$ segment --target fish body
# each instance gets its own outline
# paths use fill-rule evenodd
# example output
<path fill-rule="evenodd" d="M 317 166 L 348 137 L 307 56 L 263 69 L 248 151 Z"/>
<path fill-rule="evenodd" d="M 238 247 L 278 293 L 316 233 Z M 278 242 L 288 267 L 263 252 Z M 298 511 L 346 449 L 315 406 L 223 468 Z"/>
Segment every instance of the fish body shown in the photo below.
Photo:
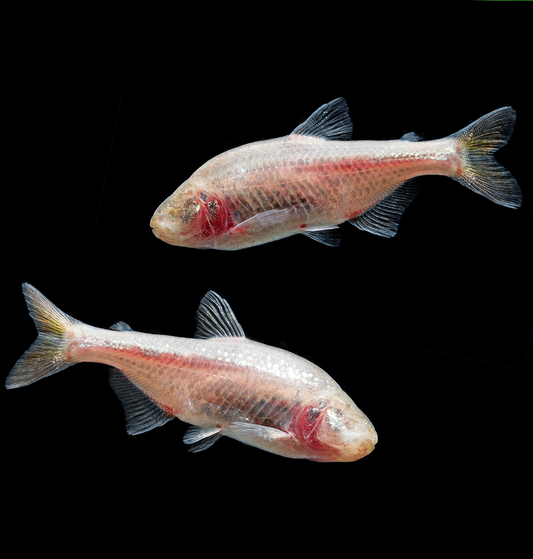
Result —
<path fill-rule="evenodd" d="M 446 175 L 501 205 L 519 207 L 522 195 L 514 178 L 494 160 L 491 154 L 507 142 L 513 129 L 516 114 L 511 107 L 504 107 L 486 115 L 459 132 L 438 140 L 422 141 L 412 132 L 398 140 L 382 141 L 351 141 L 352 125 L 345 99 L 337 99 L 320 108 L 288 136 L 246 144 L 218 155 L 204 164 L 168 198 L 157 209 L 151 221 L 154 234 L 167 243 L 180 246 L 236 250 L 269 242 L 296 234 L 303 234 L 333 247 L 340 241 L 335 231 L 340 223 L 348 221 L 362 230 L 388 237 L 396 235 L 400 217 L 418 191 L 409 180 L 422 175 Z"/>
<path fill-rule="evenodd" d="M 119 323 L 110 330 L 87 325 L 63 313 L 28 283 L 23 288 L 29 309 L 39 331 L 39 337 L 13 368 L 6 381 L 7 389 L 24 386 L 80 362 L 95 362 L 111 366 L 110 384 L 124 405 L 128 432 L 134 434 L 145 432 L 176 417 L 192 425 L 184 438 L 194 452 L 207 448 L 224 435 L 282 456 L 320 461 L 354 461 L 371 452 L 377 441 L 377 435 L 370 421 L 333 379 L 319 367 L 292 353 L 247 339 L 227 302 L 212 291 L 206 294 L 198 309 L 196 338 L 192 339 L 135 332 L 124 323 Z"/>

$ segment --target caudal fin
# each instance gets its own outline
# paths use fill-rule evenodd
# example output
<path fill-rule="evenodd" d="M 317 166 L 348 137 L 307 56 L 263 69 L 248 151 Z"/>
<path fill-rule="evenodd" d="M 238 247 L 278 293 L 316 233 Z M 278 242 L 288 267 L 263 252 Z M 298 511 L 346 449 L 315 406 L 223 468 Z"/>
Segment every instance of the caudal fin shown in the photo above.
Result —
<path fill-rule="evenodd" d="M 66 368 L 73 364 L 68 358 L 69 336 L 72 326 L 80 322 L 64 313 L 43 296 L 39 291 L 28 283 L 24 283 L 22 287 L 30 315 L 33 319 L 38 331 L 38 337 L 28 350 L 24 353 L 13 367 L 6 380 L 6 388 L 10 389 L 25 386 Z"/>
<path fill-rule="evenodd" d="M 499 164 L 494 158 L 492 154 L 506 144 L 512 134 L 517 113 L 510 107 L 502 107 L 480 118 L 465 128 L 450 136 L 458 140 L 462 148 L 462 163 L 457 176 L 451 177 L 465 186 L 498 204 L 512 208 L 518 208 L 522 202 L 522 194 L 516 181 L 509 171 Z"/>

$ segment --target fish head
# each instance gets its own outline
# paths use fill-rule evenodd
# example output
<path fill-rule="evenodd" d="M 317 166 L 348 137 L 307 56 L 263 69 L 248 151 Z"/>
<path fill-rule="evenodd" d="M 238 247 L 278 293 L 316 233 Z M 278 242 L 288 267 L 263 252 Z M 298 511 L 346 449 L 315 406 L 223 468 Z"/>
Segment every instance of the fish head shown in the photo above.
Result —
<path fill-rule="evenodd" d="M 374 449 L 378 439 L 376 431 L 369 419 L 365 415 L 348 396 L 342 398 L 334 397 L 330 399 L 323 398 L 304 406 L 295 423 L 295 431 L 300 443 L 307 447 L 309 453 L 313 455 L 312 460 L 319 461 L 333 461 L 348 462 L 357 460 L 369 454 Z"/>
<path fill-rule="evenodd" d="M 217 238 L 235 225 L 230 218 L 231 213 L 223 196 L 210 189 L 203 188 L 190 180 L 183 184 L 157 208 L 150 222 L 154 235 L 163 241 L 172 245 L 195 248 L 212 248 Z"/>

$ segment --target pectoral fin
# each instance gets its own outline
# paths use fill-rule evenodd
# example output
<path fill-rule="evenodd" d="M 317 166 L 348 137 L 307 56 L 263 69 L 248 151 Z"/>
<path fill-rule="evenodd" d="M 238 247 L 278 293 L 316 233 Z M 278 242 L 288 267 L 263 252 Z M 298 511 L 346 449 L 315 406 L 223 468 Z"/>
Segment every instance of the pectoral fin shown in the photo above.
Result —
<path fill-rule="evenodd" d="M 284 209 L 274 209 L 259 213 L 238 224 L 229 231 L 229 233 L 241 233 L 252 234 L 262 230 L 271 228 L 284 224 L 291 212 L 291 208 L 286 208 Z"/>
<path fill-rule="evenodd" d="M 285 432 L 275 428 L 244 422 L 235 422 L 229 426 L 229 429 L 239 440 L 253 444 L 253 440 L 274 441 L 289 440 L 293 437 Z"/>
<path fill-rule="evenodd" d="M 266 229 L 271 229 L 285 224 L 290 215 L 293 210 L 290 208 L 275 209 L 259 213 L 233 227 L 229 232 L 242 234 L 244 233 L 249 235 L 256 234 Z M 294 233 L 301 233 L 314 240 L 329 246 L 338 246 L 340 243 L 340 237 L 337 230 L 338 225 L 327 225 L 325 226 L 311 226 L 301 230 L 294 231 Z"/>

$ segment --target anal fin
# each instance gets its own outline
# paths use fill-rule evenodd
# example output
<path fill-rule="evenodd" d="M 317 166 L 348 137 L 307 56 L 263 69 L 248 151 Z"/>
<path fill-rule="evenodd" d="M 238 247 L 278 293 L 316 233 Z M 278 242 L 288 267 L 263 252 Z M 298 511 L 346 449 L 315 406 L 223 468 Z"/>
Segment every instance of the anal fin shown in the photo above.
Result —
<path fill-rule="evenodd" d="M 349 221 L 354 225 L 361 230 L 385 237 L 393 237 L 397 232 L 400 218 L 405 210 L 416 196 L 418 194 L 419 188 L 416 181 L 409 180 L 405 182 L 391 194 L 363 214 Z"/>
<path fill-rule="evenodd" d="M 109 382 L 113 390 L 120 400 L 124 407 L 126 422 L 126 428 L 129 435 L 136 435 L 142 433 L 163 425 L 175 417 L 167 411 L 161 408 L 155 401 L 151 399 L 117 369 L 111 368 L 109 375 Z"/>

